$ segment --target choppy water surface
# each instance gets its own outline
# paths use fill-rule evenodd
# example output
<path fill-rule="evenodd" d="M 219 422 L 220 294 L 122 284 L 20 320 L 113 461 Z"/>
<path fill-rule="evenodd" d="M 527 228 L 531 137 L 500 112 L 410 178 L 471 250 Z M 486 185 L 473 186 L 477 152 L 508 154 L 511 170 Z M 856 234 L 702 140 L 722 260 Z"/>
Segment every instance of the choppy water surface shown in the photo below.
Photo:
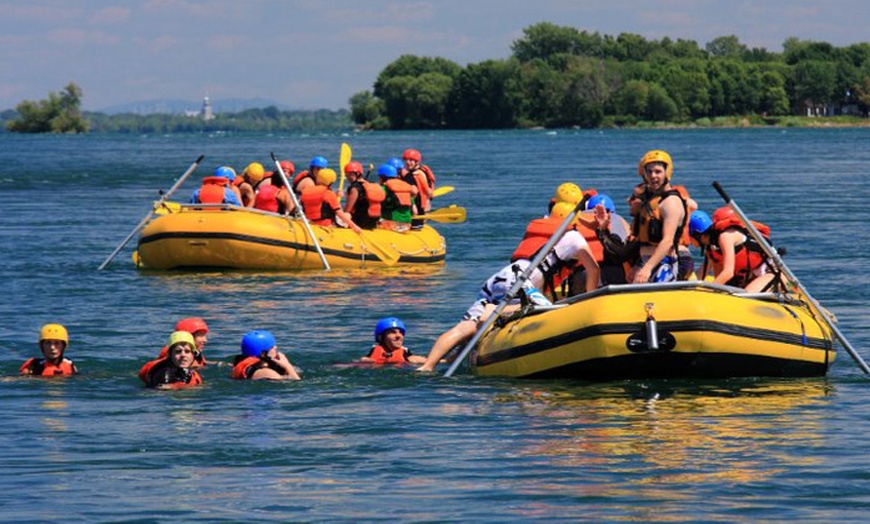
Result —
<path fill-rule="evenodd" d="M 647 148 L 667 148 L 676 160 L 676 180 L 687 185 L 705 210 L 722 205 L 709 183 L 718 179 L 749 215 L 772 225 L 776 242 L 788 248 L 787 262 L 813 294 L 839 318 L 841 331 L 870 359 L 870 325 L 866 295 L 870 280 L 865 265 L 870 130 L 788 130 L 749 130 L 392 133 L 310 136 L 251 135 L 28 137 L 0 134 L 0 277 L 6 288 L 0 299 L 0 411 L 4 421 L 0 430 L 0 510 L 5 521 L 90 520 L 438 520 L 527 521 L 531 520 L 820 521 L 863 520 L 869 507 L 870 384 L 843 351 L 827 378 L 791 380 L 576 382 L 481 379 L 462 373 L 450 379 L 402 371 L 340 368 L 367 351 L 376 319 L 398 313 L 409 326 L 408 345 L 420 354 L 461 315 L 482 280 L 507 261 L 528 220 L 542 213 L 556 185 L 569 180 L 613 195 L 619 206 L 637 178 L 636 161 Z M 132 268 L 129 245 L 104 272 L 95 269 L 146 214 L 159 188 L 167 189 L 200 153 L 207 156 L 197 177 L 224 163 L 240 168 L 275 151 L 302 166 L 316 153 L 337 162 L 340 142 L 349 142 L 357 159 L 375 165 L 409 147 L 420 148 L 442 183 L 458 189 L 437 203 L 467 206 L 468 223 L 437 226 L 449 243 L 447 264 L 430 268 L 296 273 L 143 273 Z M 212 329 L 207 356 L 227 360 L 249 328 L 270 328 L 305 378 L 294 384 L 234 383 L 224 367 L 208 367 L 202 389 L 169 393 L 144 390 L 135 375 L 140 365 L 154 356 L 178 318 L 204 316 Z M 66 381 L 16 378 L 19 363 L 37 354 L 36 333 L 48 320 L 64 323 L 72 331 L 69 352 L 83 374 Z M 195 186 L 193 180 L 179 192 L 186 198 Z"/>

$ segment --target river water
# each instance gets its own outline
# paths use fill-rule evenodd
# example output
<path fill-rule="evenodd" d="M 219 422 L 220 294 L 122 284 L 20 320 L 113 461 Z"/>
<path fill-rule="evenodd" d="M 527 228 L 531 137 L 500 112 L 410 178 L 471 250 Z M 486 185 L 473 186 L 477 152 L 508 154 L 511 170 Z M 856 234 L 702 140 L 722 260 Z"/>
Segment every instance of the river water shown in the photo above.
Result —
<path fill-rule="evenodd" d="M 400 370 L 339 367 L 367 352 L 376 320 L 395 313 L 408 324 L 407 345 L 423 355 L 438 334 L 459 319 L 485 277 L 505 264 L 529 220 L 543 213 L 555 187 L 566 180 L 610 194 L 624 213 L 624 198 L 637 181 L 636 160 L 649 148 L 666 148 L 675 159 L 675 182 L 686 184 L 703 209 L 711 211 L 723 203 L 710 184 L 718 180 L 749 216 L 771 225 L 776 243 L 789 249 L 785 260 L 815 297 L 839 318 L 839 327 L 864 358 L 870 358 L 870 322 L 866 294 L 870 281 L 865 267 L 870 129 L 749 129 L 745 130 L 425 132 L 339 135 L 27 136 L 0 134 L 0 276 L 5 288 L 0 301 L 0 450 L 0 512 L 4 521 L 505 521 L 638 520 L 755 522 L 797 520 L 822 522 L 863 520 L 870 506 L 870 383 L 843 350 L 826 378 L 699 381 L 634 381 L 599 383 L 476 378 L 462 371 L 450 379 Z M 291 273 L 247 272 L 139 272 L 130 261 L 134 241 L 102 272 L 96 268 L 150 210 L 150 203 L 201 154 L 206 155 L 200 170 L 178 193 L 187 198 L 198 177 L 225 163 L 240 169 L 253 160 L 267 164 L 271 150 L 303 167 L 317 153 L 337 163 L 340 143 L 350 143 L 356 160 L 376 165 L 409 147 L 419 148 L 442 184 L 457 187 L 435 206 L 456 203 L 469 209 L 466 224 L 436 225 L 449 245 L 446 264 L 429 268 Z M 208 358 L 227 361 L 248 329 L 270 329 L 305 377 L 299 384 L 240 383 L 229 380 L 226 367 L 208 367 L 202 389 L 174 392 L 146 391 L 136 377 L 138 368 L 157 353 L 177 319 L 202 315 L 211 327 Z M 37 352 L 38 327 L 47 322 L 63 322 L 72 334 L 68 353 L 82 373 L 66 381 L 17 378 L 18 365 Z"/>

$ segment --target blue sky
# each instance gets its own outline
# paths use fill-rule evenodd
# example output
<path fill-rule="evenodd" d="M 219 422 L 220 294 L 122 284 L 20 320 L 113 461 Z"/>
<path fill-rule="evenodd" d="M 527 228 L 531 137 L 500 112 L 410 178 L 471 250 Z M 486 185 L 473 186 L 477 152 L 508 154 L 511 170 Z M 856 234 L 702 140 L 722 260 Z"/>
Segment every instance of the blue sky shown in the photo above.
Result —
<path fill-rule="evenodd" d="M 94 111 L 117 104 L 161 98 L 200 100 L 206 92 L 213 98 L 266 98 L 296 108 L 345 108 L 350 95 L 370 87 L 381 69 L 402 54 L 445 57 L 462 65 L 509 56 L 511 43 L 521 36 L 523 28 L 543 20 L 602 34 L 636 33 L 650 39 L 677 38 L 696 40 L 702 47 L 716 36 L 735 35 L 746 45 L 779 52 L 786 37 L 824 41 L 840 46 L 870 40 L 870 12 L 864 0 L 502 0 L 438 0 L 426 1 L 366 0 L 0 0 L 0 109 L 12 108 L 23 100 L 38 100 L 74 81 L 84 89 L 83 108 Z"/>

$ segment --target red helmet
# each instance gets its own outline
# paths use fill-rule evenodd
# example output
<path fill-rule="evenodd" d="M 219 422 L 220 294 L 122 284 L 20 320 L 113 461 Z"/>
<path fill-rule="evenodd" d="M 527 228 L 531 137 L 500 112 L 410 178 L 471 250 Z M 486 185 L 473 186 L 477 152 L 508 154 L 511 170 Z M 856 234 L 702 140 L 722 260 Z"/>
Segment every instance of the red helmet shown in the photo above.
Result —
<path fill-rule="evenodd" d="M 421 154 L 418 150 L 412 149 L 406 149 L 403 154 L 403 160 L 412 160 L 418 162 L 420 162 L 422 158 Z"/>
<path fill-rule="evenodd" d="M 285 160 L 281 160 L 279 164 L 282 169 L 285 173 L 289 172 L 291 175 L 295 173 L 295 167 L 293 163 L 289 161 Z"/>
<path fill-rule="evenodd" d="M 713 214 L 711 219 L 713 224 L 724 221 L 732 219 L 736 214 L 733 209 L 729 206 L 724 206 L 717 209 Z"/>
<path fill-rule="evenodd" d="M 364 172 L 363 167 L 361 163 L 356 161 L 352 161 L 347 164 L 344 169 L 345 174 L 352 174 L 350 173 L 363 174 Z"/>
<path fill-rule="evenodd" d="M 194 317 L 190 318 L 186 318 L 178 321 L 175 327 L 175 331 L 184 331 L 193 334 L 200 331 L 208 332 L 208 327 L 206 323 L 202 318 Z"/>

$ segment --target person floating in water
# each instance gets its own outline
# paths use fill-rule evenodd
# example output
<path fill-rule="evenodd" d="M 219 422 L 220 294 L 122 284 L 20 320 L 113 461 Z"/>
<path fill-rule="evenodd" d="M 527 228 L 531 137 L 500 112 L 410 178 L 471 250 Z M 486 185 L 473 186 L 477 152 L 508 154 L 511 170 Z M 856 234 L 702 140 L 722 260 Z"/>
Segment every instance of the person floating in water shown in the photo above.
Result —
<path fill-rule="evenodd" d="M 235 379 L 262 380 L 300 380 L 301 378 L 285 354 L 278 351 L 276 339 L 271 332 L 264 330 L 254 330 L 246 334 L 241 341 L 241 354 L 235 357 L 231 374 L 231 378 Z"/>
<path fill-rule="evenodd" d="M 76 367 L 72 361 L 63 356 L 69 342 L 68 330 L 61 324 L 46 324 L 41 328 L 38 344 L 44 358 L 30 358 L 19 369 L 19 375 L 46 376 L 55 376 L 74 375 L 78 373 Z"/>
<path fill-rule="evenodd" d="M 412 355 L 410 350 L 403 345 L 406 332 L 406 327 L 403 321 L 395 317 L 387 317 L 379 320 L 376 325 L 374 332 L 374 338 L 375 344 L 366 356 L 360 359 L 360 363 L 370 363 L 374 365 L 392 364 L 396 365 L 413 364 L 423 364 L 427 359 L 422 356 Z"/>
<path fill-rule="evenodd" d="M 147 386 L 158 389 L 178 389 L 200 385 L 203 381 L 201 376 L 193 367 L 195 361 L 196 343 L 192 334 L 186 331 L 175 331 L 170 335 L 167 345 L 169 349 L 167 358 L 159 360 L 156 364 L 152 365 L 147 371 L 143 369 L 144 373 L 140 371 L 140 376 Z"/>

